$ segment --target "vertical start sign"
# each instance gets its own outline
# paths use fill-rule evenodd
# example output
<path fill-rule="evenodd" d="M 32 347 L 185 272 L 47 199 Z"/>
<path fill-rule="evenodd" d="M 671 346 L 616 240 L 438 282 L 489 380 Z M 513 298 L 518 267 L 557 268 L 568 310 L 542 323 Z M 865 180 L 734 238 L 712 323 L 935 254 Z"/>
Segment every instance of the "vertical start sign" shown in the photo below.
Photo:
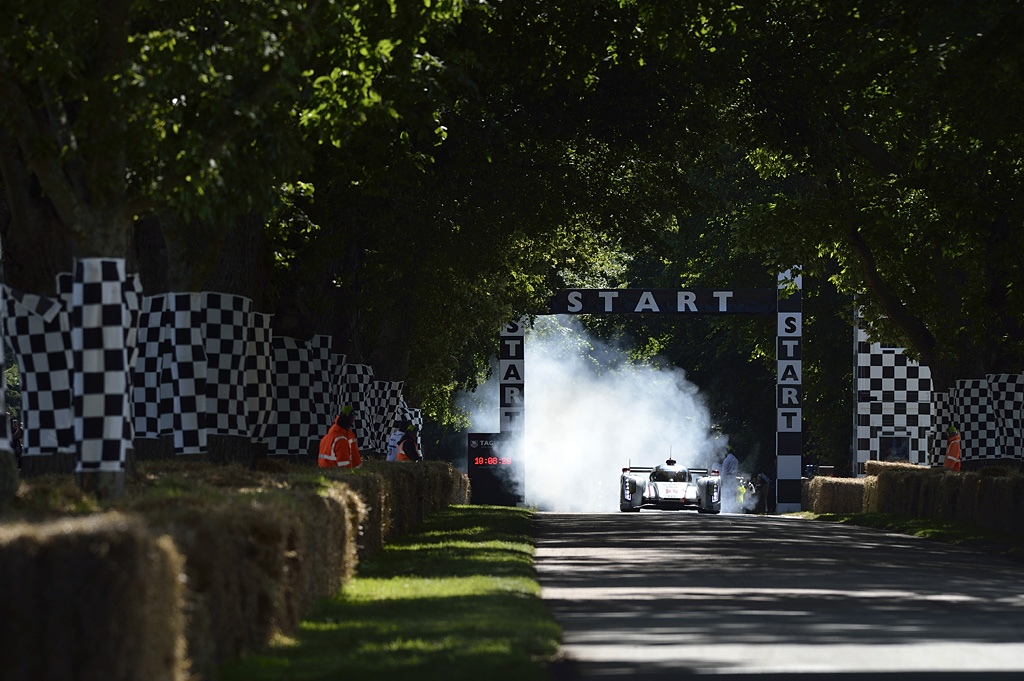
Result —
<path fill-rule="evenodd" d="M 777 485 L 776 489 L 777 513 L 801 511 L 802 442 L 802 276 L 799 267 L 779 275 L 779 285 L 777 343 Z"/>
<path fill-rule="evenodd" d="M 499 384 L 500 432 L 504 434 L 520 434 L 524 431 L 525 409 L 524 403 L 525 335 L 524 324 L 520 321 L 509 323 L 502 327 L 500 335 L 499 364 Z"/>

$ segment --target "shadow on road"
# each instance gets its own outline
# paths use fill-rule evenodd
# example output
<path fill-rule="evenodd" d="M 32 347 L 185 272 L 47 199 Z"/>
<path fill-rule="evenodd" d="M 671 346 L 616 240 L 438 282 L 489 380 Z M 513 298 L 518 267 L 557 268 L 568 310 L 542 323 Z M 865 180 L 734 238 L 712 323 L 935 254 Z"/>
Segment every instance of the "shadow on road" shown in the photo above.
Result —
<path fill-rule="evenodd" d="M 537 568 L 546 601 L 564 628 L 568 660 L 554 666 L 560 678 L 679 678 L 683 675 L 750 673 L 769 674 L 828 673 L 831 680 L 848 671 L 860 678 L 911 678 L 911 674 L 956 678 L 999 672 L 998 677 L 1024 679 L 1024 595 L 1018 563 L 964 549 L 869 529 L 780 517 L 651 512 L 638 515 L 540 513 L 537 517 Z"/>

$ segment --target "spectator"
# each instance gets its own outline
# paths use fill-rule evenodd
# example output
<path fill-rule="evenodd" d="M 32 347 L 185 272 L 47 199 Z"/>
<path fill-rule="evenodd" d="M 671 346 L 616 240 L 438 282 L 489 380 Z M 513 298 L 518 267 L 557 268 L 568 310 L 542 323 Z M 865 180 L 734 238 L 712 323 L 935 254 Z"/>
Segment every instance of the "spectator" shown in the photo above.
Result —
<path fill-rule="evenodd" d="M 341 410 L 326 434 L 320 441 L 318 460 L 318 466 L 323 468 L 340 467 L 358 467 L 362 464 L 356 436 L 352 428 L 352 406 L 345 405 Z"/>
<path fill-rule="evenodd" d="M 950 426 L 947 431 L 947 447 L 943 467 L 956 471 L 961 471 L 961 450 L 960 435 L 958 431 L 954 426 Z"/>
<path fill-rule="evenodd" d="M 403 436 L 404 432 L 409 427 L 409 421 L 403 420 L 396 423 L 390 436 L 387 445 L 387 452 L 386 461 L 396 461 L 398 453 L 398 445 Z"/>
<path fill-rule="evenodd" d="M 396 461 L 421 461 L 422 457 L 418 446 L 417 429 L 415 424 L 410 423 L 398 443 Z"/>
<path fill-rule="evenodd" d="M 737 510 L 739 490 L 737 477 L 738 461 L 734 455 L 730 446 L 727 454 L 722 463 L 720 473 L 723 487 L 722 492 L 722 501 L 723 511 L 731 512 Z"/>
<path fill-rule="evenodd" d="M 11 442 L 12 450 L 15 456 L 16 463 L 20 469 L 20 461 L 23 449 L 23 430 L 19 420 L 13 417 L 10 422 L 11 426 Z"/>
<path fill-rule="evenodd" d="M 771 486 L 771 478 L 761 471 L 753 480 L 757 497 L 757 503 L 756 512 L 762 514 L 768 513 L 769 505 L 769 497 Z"/>

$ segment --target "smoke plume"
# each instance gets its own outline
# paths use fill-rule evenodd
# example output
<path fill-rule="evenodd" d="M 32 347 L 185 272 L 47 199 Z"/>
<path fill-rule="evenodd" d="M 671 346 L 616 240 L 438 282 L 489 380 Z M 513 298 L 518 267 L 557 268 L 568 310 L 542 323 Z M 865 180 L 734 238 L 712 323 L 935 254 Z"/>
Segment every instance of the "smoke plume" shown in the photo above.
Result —
<path fill-rule="evenodd" d="M 526 334 L 525 375 L 526 429 L 520 451 L 514 453 L 521 464 L 516 467 L 517 485 L 527 504 L 543 510 L 580 511 L 617 511 L 620 469 L 627 466 L 653 466 L 671 457 L 686 466 L 705 468 L 724 459 L 727 441 L 713 432 L 711 415 L 696 389 L 679 367 L 659 368 L 632 362 L 628 353 L 587 336 L 574 317 L 543 317 Z M 474 431 L 496 432 L 498 419 L 497 384 L 478 388 L 472 415 Z M 481 401 L 481 396 L 494 394 L 493 401 Z"/>

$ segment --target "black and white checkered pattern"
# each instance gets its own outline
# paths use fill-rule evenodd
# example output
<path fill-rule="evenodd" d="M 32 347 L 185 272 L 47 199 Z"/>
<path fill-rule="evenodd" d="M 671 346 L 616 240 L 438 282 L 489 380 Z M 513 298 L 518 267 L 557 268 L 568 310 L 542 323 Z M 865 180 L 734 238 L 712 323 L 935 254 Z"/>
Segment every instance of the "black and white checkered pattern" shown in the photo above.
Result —
<path fill-rule="evenodd" d="M 276 394 L 274 380 L 273 349 L 271 322 L 271 315 L 253 312 L 250 326 L 246 368 L 247 419 L 250 437 L 253 442 L 267 444 L 269 430 L 276 416 Z"/>
<path fill-rule="evenodd" d="M 328 380 L 325 375 L 331 365 L 330 338 L 326 336 L 317 336 L 309 341 L 301 341 L 293 338 L 277 337 L 272 338 L 274 353 L 274 376 L 277 407 L 277 419 L 268 432 L 269 450 L 272 454 L 284 454 L 303 455 L 315 452 L 320 438 L 331 423 L 326 421 L 330 410 Z"/>
<path fill-rule="evenodd" d="M 166 296 L 148 296 L 143 299 L 139 322 L 138 349 L 137 359 L 134 367 L 133 390 L 133 414 L 136 438 L 157 438 L 160 434 L 160 399 L 162 356 L 161 346 L 163 326 L 162 321 Z"/>
<path fill-rule="evenodd" d="M 857 395 L 856 454 L 858 464 L 876 457 L 880 449 L 880 439 L 884 437 L 909 438 L 909 459 L 911 463 L 928 463 L 929 437 L 932 428 L 931 383 L 930 370 L 907 358 L 902 348 L 885 347 L 870 341 L 865 331 L 855 326 L 854 333 Z"/>
<path fill-rule="evenodd" d="M 382 452 L 386 451 L 387 441 L 392 431 L 401 398 L 402 382 L 374 381 L 371 388 L 366 394 L 362 402 L 363 408 L 370 423 L 368 428 L 370 433 L 366 447 L 375 451 Z"/>
<path fill-rule="evenodd" d="M 72 386 L 72 400 L 75 438 L 79 448 L 78 472 L 124 471 L 128 448 L 132 446 L 133 433 L 130 395 L 131 387 L 134 331 L 132 325 L 137 318 L 138 292 L 136 279 L 127 277 L 124 259 L 87 258 L 76 261 L 73 274 L 70 316 L 73 375 Z"/>
<path fill-rule="evenodd" d="M 1024 374 L 999 374 L 988 376 L 993 402 L 994 416 L 999 428 L 999 445 L 1002 457 L 1014 459 L 1024 459 Z"/>
<path fill-rule="evenodd" d="M 372 407 L 368 399 L 374 388 L 374 378 L 372 366 L 348 363 L 343 367 L 344 385 L 344 401 L 355 408 L 353 423 L 353 430 L 356 434 L 359 445 L 362 449 L 374 449 L 366 443 L 373 443 L 374 437 Z"/>
<path fill-rule="evenodd" d="M 930 438 L 929 449 L 930 457 L 927 463 L 931 465 L 941 465 L 944 460 L 947 444 L 946 431 L 950 425 L 953 425 L 952 410 L 949 392 L 934 392 L 932 396 L 933 418 L 933 426 L 930 432 Z"/>
<path fill-rule="evenodd" d="M 202 320 L 202 334 L 206 359 L 206 404 L 208 432 L 224 435 L 249 436 L 249 429 L 247 418 L 248 402 L 246 394 L 246 365 L 252 313 L 252 300 L 246 297 L 205 291 L 200 297 Z"/>
<path fill-rule="evenodd" d="M 6 394 L 7 390 L 6 377 L 6 370 L 0 373 L 0 412 L 3 416 L 0 426 L 0 449 L 7 451 L 14 451 L 13 434 L 11 431 L 9 419 L 7 415 Z M 7 294 L 4 286 L 0 286 L 0 311 L 6 310 L 6 300 Z M 6 348 L 4 325 L 0 322 L 0 349 Z"/>
<path fill-rule="evenodd" d="M 328 389 L 328 402 L 329 406 L 328 413 L 333 423 L 333 416 L 339 413 L 340 409 L 345 405 L 346 389 L 344 368 L 346 363 L 346 356 L 339 354 L 330 354 L 329 367 L 327 375 Z"/>
<path fill-rule="evenodd" d="M 396 414 L 396 419 L 400 421 L 407 421 L 416 425 L 417 429 L 417 444 L 421 453 L 423 453 L 422 442 L 422 435 L 423 422 L 422 411 L 419 409 L 414 409 L 408 406 L 403 396 L 399 395 L 399 405 Z"/>
<path fill-rule="evenodd" d="M 318 452 L 319 439 L 325 434 L 337 415 L 340 406 L 333 401 L 340 390 L 335 384 L 340 383 L 340 377 L 334 374 L 334 358 L 331 352 L 331 337 L 324 335 L 317 335 L 308 342 L 310 356 L 311 396 L 311 409 L 308 414 L 311 437 L 308 453 Z"/>
<path fill-rule="evenodd" d="M 250 436 L 247 360 L 253 325 L 250 299 L 220 292 L 159 294 L 145 299 L 141 316 L 139 358 L 135 366 L 136 381 L 134 419 L 138 437 L 151 438 L 173 434 L 175 451 L 184 455 L 206 451 L 209 434 Z"/>
<path fill-rule="evenodd" d="M 960 424 L 962 461 L 1001 458 L 1000 440 L 1000 429 L 996 419 L 993 395 L 988 379 L 983 379 L 958 381 L 953 391 L 953 402 L 956 411 L 955 415 Z"/>
<path fill-rule="evenodd" d="M 330 354 L 330 337 L 318 336 L 309 341 L 272 337 L 269 315 L 253 313 L 250 299 L 217 293 L 169 293 L 142 298 L 137 278 L 124 272 L 124 260 L 95 259 L 76 262 L 76 272 L 58 276 L 59 298 L 50 299 L 6 290 L 0 301 L 4 332 L 17 355 L 22 374 L 23 412 L 27 455 L 80 449 L 80 471 L 121 470 L 133 437 L 150 438 L 173 435 L 175 452 L 188 454 L 206 451 L 208 433 L 247 435 L 254 441 L 267 443 L 271 453 L 309 454 L 315 450 L 321 435 L 342 405 L 350 404 L 356 408 L 356 432 L 370 449 L 384 450 L 386 431 L 399 413 L 422 427 L 421 412 L 409 409 L 401 395 L 401 383 L 374 381 L 372 367 L 345 363 L 345 356 Z"/>
<path fill-rule="evenodd" d="M 4 332 L 7 342 L 13 351 L 19 367 L 22 403 L 23 455 L 47 455 L 56 452 L 74 452 L 74 413 L 72 409 L 72 364 L 70 320 L 65 302 L 58 298 L 50 298 L 18 292 L 4 286 Z"/>

